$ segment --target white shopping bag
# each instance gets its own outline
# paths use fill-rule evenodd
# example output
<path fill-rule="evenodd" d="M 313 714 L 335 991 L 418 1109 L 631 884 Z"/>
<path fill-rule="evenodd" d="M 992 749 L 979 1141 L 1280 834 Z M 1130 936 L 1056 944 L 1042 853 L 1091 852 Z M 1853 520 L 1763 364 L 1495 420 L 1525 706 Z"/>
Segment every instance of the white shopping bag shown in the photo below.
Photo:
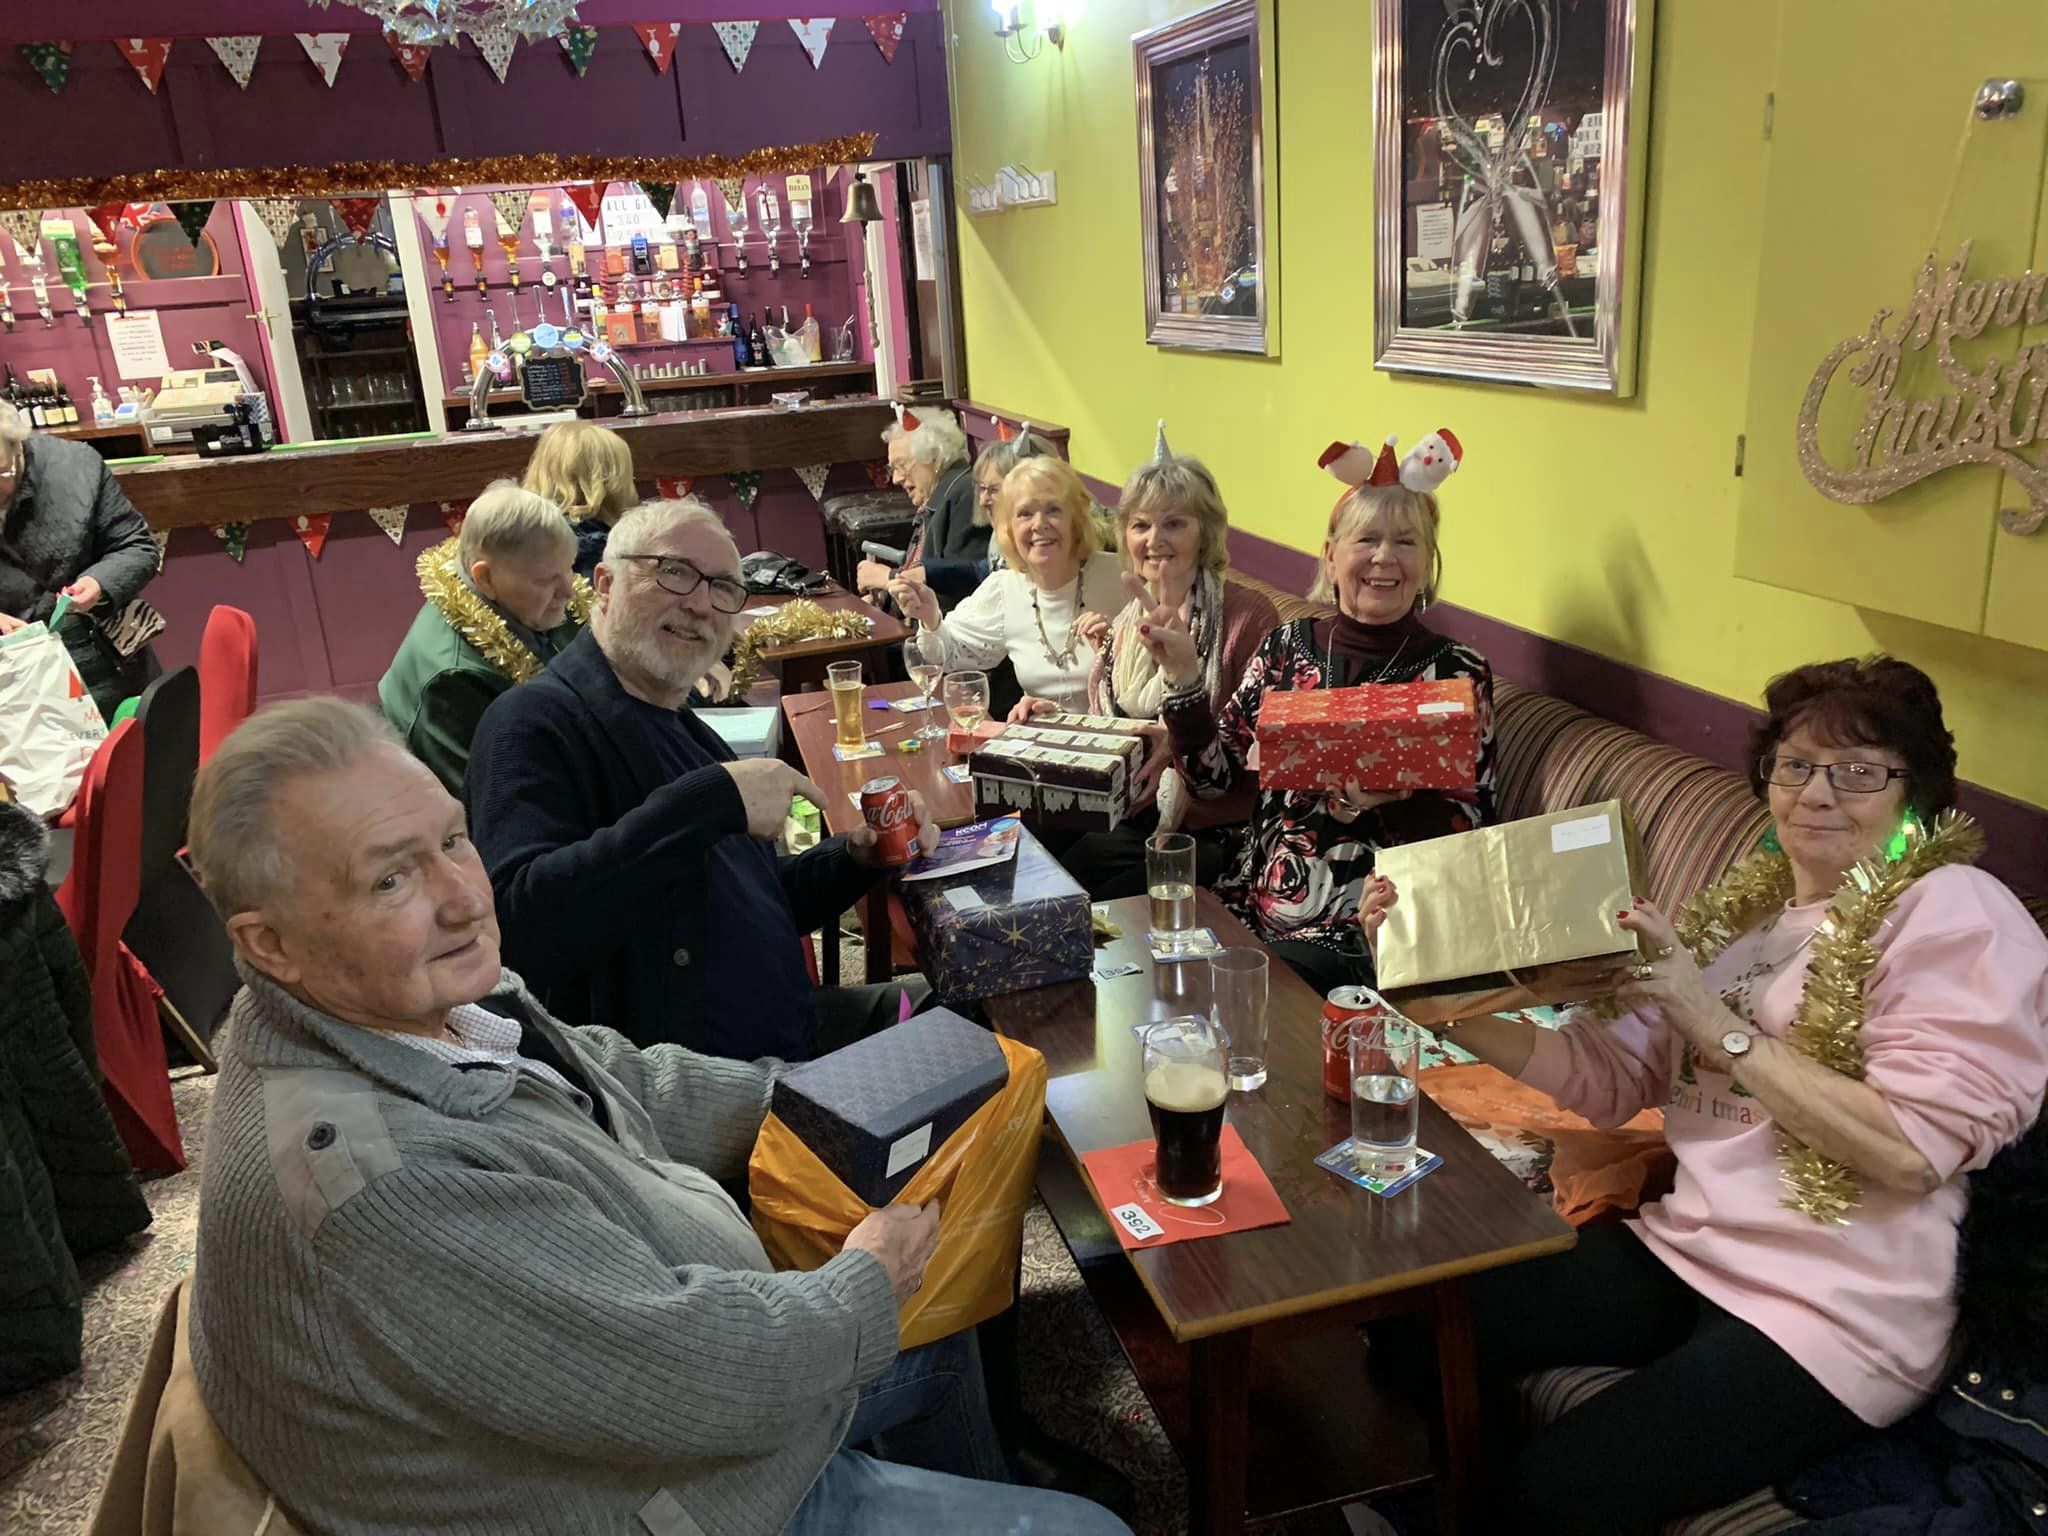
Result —
<path fill-rule="evenodd" d="M 0 771 L 13 785 L 20 801 L 45 819 L 68 806 L 74 798 L 93 754 L 107 734 L 107 726 L 81 679 L 63 640 L 39 621 L 0 638 Z"/>

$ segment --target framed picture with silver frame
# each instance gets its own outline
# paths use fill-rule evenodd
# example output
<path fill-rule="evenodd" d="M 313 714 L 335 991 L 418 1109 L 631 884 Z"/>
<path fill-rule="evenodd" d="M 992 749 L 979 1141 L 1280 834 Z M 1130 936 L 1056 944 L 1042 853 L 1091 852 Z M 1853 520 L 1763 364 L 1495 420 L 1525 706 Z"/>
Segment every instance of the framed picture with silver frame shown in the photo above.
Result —
<path fill-rule="evenodd" d="M 1147 342 L 1155 346 L 1274 355 L 1278 353 L 1277 236 L 1277 175 L 1267 159 L 1277 145 L 1273 0 L 1224 0 L 1215 5 L 1132 37 L 1138 131 Z"/>
<path fill-rule="evenodd" d="M 1377 368 L 1628 396 L 1634 393 L 1652 0 L 1374 0 L 1375 361 Z"/>

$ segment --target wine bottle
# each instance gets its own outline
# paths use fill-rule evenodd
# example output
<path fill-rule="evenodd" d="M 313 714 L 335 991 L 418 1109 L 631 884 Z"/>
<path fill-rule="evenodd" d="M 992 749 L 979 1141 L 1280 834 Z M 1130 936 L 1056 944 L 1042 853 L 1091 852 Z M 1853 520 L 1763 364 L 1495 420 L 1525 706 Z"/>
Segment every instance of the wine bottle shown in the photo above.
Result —
<path fill-rule="evenodd" d="M 79 415 L 74 402 L 69 394 L 68 387 L 60 383 L 58 387 L 59 417 L 59 424 L 66 426 L 74 426 L 79 424 Z"/>
<path fill-rule="evenodd" d="M 766 334 L 762 328 L 757 314 L 753 319 L 751 324 L 750 343 L 757 365 L 764 368 L 775 366 L 768 345 Z"/>

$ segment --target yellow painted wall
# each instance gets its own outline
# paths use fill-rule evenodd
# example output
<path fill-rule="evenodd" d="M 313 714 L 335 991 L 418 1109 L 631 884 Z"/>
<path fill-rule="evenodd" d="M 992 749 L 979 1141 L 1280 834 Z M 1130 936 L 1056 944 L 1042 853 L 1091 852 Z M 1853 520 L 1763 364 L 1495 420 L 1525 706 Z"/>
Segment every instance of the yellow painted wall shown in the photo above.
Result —
<path fill-rule="evenodd" d="M 1777 0 L 1663 0 L 1657 9 L 1638 394 L 1626 402 L 1389 375 L 1372 370 L 1369 0 L 1278 0 L 1281 351 L 1274 361 L 1161 351 L 1145 345 L 1130 34 L 1200 7 L 1174 0 L 1084 0 L 1066 48 L 1020 66 L 1005 59 L 985 0 L 947 0 L 953 29 L 956 171 L 964 184 L 1013 162 L 1058 173 L 1059 206 L 959 221 L 972 395 L 1071 426 L 1078 467 L 1115 482 L 1150 451 L 1154 419 L 1165 415 L 1176 448 L 1202 455 L 1220 476 L 1237 525 L 1302 549 L 1317 548 L 1335 486 L 1314 464 L 1327 442 L 1453 428 L 1468 456 L 1443 496 L 1449 601 L 1730 697 L 1754 702 L 1769 675 L 1806 660 L 1884 649 L 1924 667 L 1938 682 L 1969 780 L 2048 806 L 2048 655 L 1738 579 L 1730 574 L 1739 483 L 1731 471 L 1743 423 L 1766 157 L 1762 104 L 1773 83 Z M 1874 25 L 1907 42 L 1927 0 L 1862 0 Z M 2039 75 L 2048 61 L 2048 35 L 2025 47 L 2012 72 Z M 1854 124 L 1844 124 L 1844 153 L 1855 153 Z M 1844 312 L 1843 336 L 1869 316 Z"/>

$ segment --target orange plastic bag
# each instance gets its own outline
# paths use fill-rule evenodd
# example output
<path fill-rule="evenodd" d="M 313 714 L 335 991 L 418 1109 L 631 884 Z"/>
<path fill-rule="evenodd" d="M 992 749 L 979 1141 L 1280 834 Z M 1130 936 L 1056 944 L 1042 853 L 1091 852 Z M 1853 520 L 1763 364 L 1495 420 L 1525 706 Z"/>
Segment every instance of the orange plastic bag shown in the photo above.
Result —
<path fill-rule="evenodd" d="M 1007 1083 L 928 1158 L 894 1203 L 920 1205 L 937 1198 L 942 1204 L 938 1242 L 920 1288 L 899 1311 L 900 1345 L 907 1350 L 951 1335 L 1001 1313 L 1013 1300 L 1021 1251 L 1021 1225 L 1032 1193 L 1045 1100 L 1046 1068 L 1040 1052 L 998 1036 L 1010 1069 Z M 773 1263 L 782 1269 L 813 1270 L 840 1252 L 847 1234 L 874 1209 L 861 1200 L 771 1112 L 752 1153 L 748 1175 L 752 1223 Z"/>

